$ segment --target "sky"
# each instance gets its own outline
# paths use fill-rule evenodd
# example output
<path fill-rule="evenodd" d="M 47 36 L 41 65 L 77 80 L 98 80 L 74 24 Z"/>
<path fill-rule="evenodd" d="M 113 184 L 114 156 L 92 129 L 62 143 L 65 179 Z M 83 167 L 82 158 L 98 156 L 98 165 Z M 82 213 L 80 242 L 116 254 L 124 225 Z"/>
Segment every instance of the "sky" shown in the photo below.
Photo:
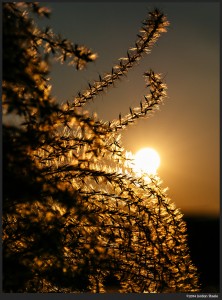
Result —
<path fill-rule="evenodd" d="M 162 73 L 164 80 L 168 87 L 167 96 L 160 108 L 152 117 L 140 120 L 133 126 L 122 132 L 122 143 L 125 150 L 135 153 L 143 147 L 152 147 L 159 153 L 161 160 L 158 175 L 162 181 L 162 186 L 169 188 L 168 195 L 176 205 L 186 215 L 209 215 L 218 216 L 220 211 L 219 182 L 219 98 L 219 3 L 210 1 L 206 2 L 142 2 L 76 2 L 53 3 L 45 2 L 44 5 L 52 9 L 51 19 L 38 23 L 43 26 L 47 24 L 51 26 L 55 32 L 77 44 L 86 46 L 98 54 L 96 62 L 88 64 L 85 70 L 77 71 L 72 67 L 56 63 L 51 66 L 51 76 L 52 92 L 58 102 L 71 101 L 79 91 L 87 88 L 88 83 L 98 79 L 98 74 L 103 74 L 111 71 L 112 67 L 118 63 L 118 59 L 126 56 L 127 50 L 134 45 L 142 22 L 147 16 L 148 11 L 156 7 L 165 13 L 170 23 L 168 31 L 161 36 L 153 48 L 151 53 L 145 56 L 138 65 L 131 70 L 128 75 L 105 93 L 98 97 L 85 108 L 92 112 L 96 112 L 101 120 L 108 121 L 118 117 L 120 112 L 123 116 L 129 112 L 129 107 L 138 106 L 144 95 L 148 93 L 143 76 L 144 72 L 152 69 L 158 73 Z"/>

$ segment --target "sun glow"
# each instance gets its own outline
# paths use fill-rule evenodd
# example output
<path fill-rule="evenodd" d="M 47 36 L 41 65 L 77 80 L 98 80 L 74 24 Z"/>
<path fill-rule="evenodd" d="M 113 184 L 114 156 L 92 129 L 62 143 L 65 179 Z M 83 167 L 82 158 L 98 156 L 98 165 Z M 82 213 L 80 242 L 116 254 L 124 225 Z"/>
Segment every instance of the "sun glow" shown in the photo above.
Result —
<path fill-rule="evenodd" d="M 150 175 L 155 175 L 160 164 L 160 157 L 159 155 L 154 149 L 150 148 L 143 148 L 136 153 L 135 158 L 135 163 L 134 170 L 138 173 L 146 173 Z"/>

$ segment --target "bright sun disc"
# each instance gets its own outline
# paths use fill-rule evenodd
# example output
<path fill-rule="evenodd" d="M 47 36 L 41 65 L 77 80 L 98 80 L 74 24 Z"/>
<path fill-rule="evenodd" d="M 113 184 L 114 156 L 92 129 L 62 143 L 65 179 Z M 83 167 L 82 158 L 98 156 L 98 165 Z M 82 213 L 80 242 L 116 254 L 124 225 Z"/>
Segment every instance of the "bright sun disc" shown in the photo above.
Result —
<path fill-rule="evenodd" d="M 141 172 L 149 174 L 156 174 L 158 168 L 160 164 L 160 159 L 159 155 L 154 149 L 150 148 L 143 148 L 136 153 L 135 158 L 135 168 L 134 166 L 135 171 L 140 173 Z"/>

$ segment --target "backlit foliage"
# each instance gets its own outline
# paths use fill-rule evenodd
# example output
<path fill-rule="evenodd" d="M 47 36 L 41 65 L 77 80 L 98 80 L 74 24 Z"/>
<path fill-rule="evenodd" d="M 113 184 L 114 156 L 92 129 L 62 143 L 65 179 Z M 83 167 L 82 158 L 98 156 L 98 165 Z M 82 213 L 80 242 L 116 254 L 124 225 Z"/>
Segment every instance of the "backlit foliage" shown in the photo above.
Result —
<path fill-rule="evenodd" d="M 149 52 L 161 33 L 165 32 L 168 22 L 165 15 L 156 10 L 149 13 L 135 44 L 110 72 L 91 83 L 87 89 L 79 94 L 71 101 L 59 106 L 52 97 L 48 80 L 49 70 L 49 60 L 53 57 L 62 62 L 67 60 L 78 69 L 82 69 L 87 63 L 96 59 L 97 55 L 84 46 L 74 45 L 69 41 L 58 36 L 50 29 L 40 30 L 32 19 L 31 13 L 48 18 L 50 11 L 36 3 L 3 3 L 3 87 L 2 103 L 3 111 L 6 116 L 20 115 L 21 124 L 17 126 L 3 124 L 3 172 L 4 176 L 3 227 L 3 288 L 5 292 L 87 292 L 100 293 L 109 291 L 109 286 L 114 284 L 119 292 L 128 293 L 197 292 L 199 288 L 197 281 L 196 270 L 191 261 L 186 239 L 186 226 L 179 211 L 167 196 L 161 185 L 159 178 L 154 176 L 147 180 L 146 176 L 139 177 L 132 169 L 133 157 L 121 147 L 120 131 L 140 118 L 148 116 L 159 107 L 166 93 L 166 87 L 159 74 L 155 74 L 152 70 L 144 74 L 147 83 L 148 93 L 136 108 L 130 108 L 129 114 L 106 123 L 99 120 L 83 109 L 84 104 L 94 98 L 128 72 L 144 55 Z"/>

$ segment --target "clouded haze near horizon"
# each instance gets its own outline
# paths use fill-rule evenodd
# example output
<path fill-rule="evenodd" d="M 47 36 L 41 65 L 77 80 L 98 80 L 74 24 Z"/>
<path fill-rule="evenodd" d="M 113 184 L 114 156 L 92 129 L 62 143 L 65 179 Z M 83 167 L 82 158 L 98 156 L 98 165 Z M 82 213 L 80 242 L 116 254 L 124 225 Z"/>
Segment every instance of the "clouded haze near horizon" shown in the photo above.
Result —
<path fill-rule="evenodd" d="M 125 57 L 129 47 L 134 46 L 142 22 L 146 17 L 148 11 L 157 7 L 167 15 L 170 25 L 168 32 L 163 34 L 153 48 L 151 53 L 145 56 L 138 65 L 131 70 L 127 76 L 117 83 L 115 88 L 111 88 L 86 107 L 91 112 L 95 111 L 101 119 L 108 121 L 118 117 L 119 113 L 123 115 L 129 112 L 129 107 L 138 106 L 140 101 L 147 92 L 142 74 L 152 68 L 155 72 L 162 73 L 168 88 L 168 97 L 158 111 L 151 118 L 142 120 L 121 133 L 124 148 L 134 153 L 144 147 L 152 147 L 157 150 L 161 158 L 161 163 L 158 173 L 163 182 L 162 186 L 169 186 L 169 195 L 178 208 L 185 214 L 206 214 L 219 215 L 220 200 L 219 195 L 219 50 L 219 3 L 210 2 L 206 3 L 161 3 L 139 2 L 120 3 L 116 2 L 80 3 L 47 3 L 45 5 L 52 9 L 52 15 L 48 21 L 40 21 L 40 24 L 49 24 L 55 32 L 80 45 L 85 45 L 100 55 L 95 63 L 88 63 L 86 70 L 76 72 L 73 67 L 61 66 L 57 64 L 52 64 L 52 92 L 60 102 L 72 100 L 79 90 L 86 89 L 88 83 L 98 79 L 98 74 L 103 74 L 110 71 L 120 57 Z"/>

